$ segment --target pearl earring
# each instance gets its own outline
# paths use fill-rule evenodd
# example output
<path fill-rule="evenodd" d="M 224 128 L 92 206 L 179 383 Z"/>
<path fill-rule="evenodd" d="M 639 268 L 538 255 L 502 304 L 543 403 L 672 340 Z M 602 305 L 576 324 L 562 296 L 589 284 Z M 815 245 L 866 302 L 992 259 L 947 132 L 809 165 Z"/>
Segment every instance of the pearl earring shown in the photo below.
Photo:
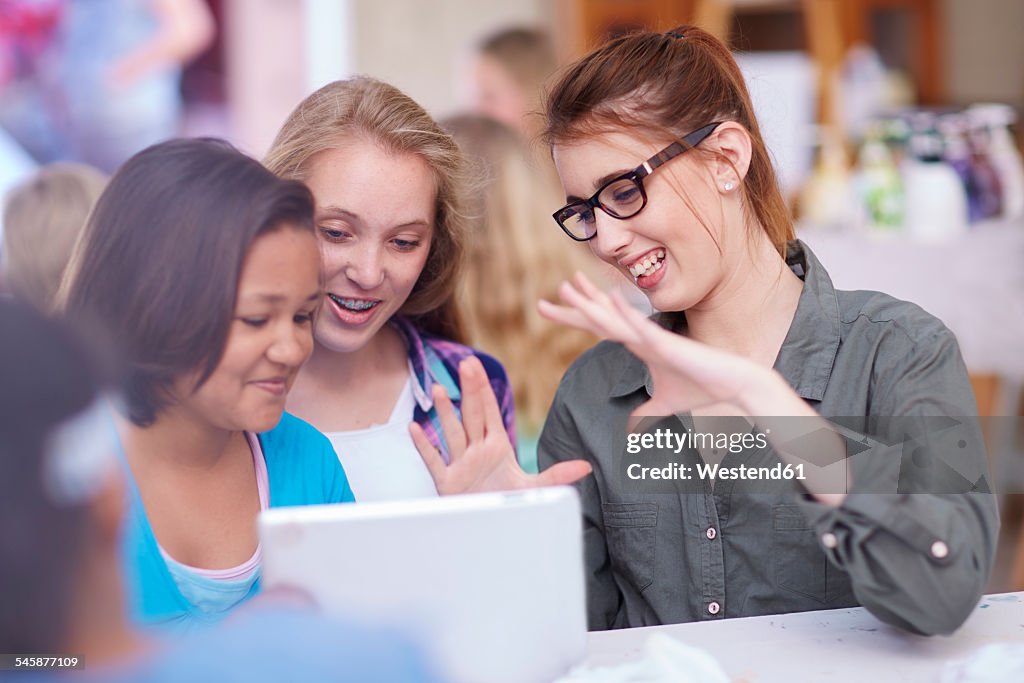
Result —
<path fill-rule="evenodd" d="M 733 190 L 734 186 L 735 185 L 731 182 L 726 182 L 723 187 L 723 190 L 727 192 Z"/>

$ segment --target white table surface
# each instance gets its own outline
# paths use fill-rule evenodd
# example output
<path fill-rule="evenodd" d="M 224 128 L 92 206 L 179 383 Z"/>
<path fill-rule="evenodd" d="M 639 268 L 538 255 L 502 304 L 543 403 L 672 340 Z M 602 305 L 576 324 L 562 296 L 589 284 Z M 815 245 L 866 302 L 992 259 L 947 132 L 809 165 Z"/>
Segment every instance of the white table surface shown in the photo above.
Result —
<path fill-rule="evenodd" d="M 1024 642 L 1024 592 L 985 596 L 964 625 L 951 636 L 926 637 L 913 635 L 882 623 L 862 608 L 829 610 L 588 633 L 586 665 L 605 666 L 618 664 L 640 658 L 646 639 L 653 633 L 661 632 L 692 646 L 706 649 L 732 678 L 754 683 L 811 681 L 887 683 L 894 682 L 936 681 L 946 663 L 964 658 L 984 645 L 1000 642 Z"/>

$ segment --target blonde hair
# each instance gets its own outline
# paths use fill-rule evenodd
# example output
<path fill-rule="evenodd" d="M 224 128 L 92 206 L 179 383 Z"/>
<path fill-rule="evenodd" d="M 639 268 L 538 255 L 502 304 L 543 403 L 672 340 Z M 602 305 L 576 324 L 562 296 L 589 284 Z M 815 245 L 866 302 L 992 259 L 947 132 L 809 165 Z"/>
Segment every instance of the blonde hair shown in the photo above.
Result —
<path fill-rule="evenodd" d="M 535 308 L 539 299 L 557 300 L 557 287 L 577 270 L 594 273 L 593 261 L 582 247 L 565 239 L 549 213 L 564 200 L 542 169 L 537 169 L 521 139 L 513 130 L 489 118 L 466 114 L 442 122 L 476 166 L 475 170 L 485 185 L 479 194 L 467 252 L 466 269 L 459 291 L 459 304 L 471 343 L 499 358 L 506 367 L 516 399 L 517 414 L 525 430 L 539 432 L 561 376 L 576 357 L 598 340 L 582 331 L 557 325 L 541 317 Z"/>
<path fill-rule="evenodd" d="M 303 100 L 287 119 L 264 159 L 265 166 L 278 175 L 290 179 L 305 180 L 309 160 L 318 153 L 341 147 L 351 136 L 365 136 L 389 153 L 408 153 L 420 156 L 433 172 L 436 187 L 435 228 L 427 261 L 411 294 L 398 312 L 411 318 L 421 330 L 462 342 L 465 334 L 453 299 L 463 257 L 467 216 L 465 208 L 468 179 L 464 159 L 456 144 L 416 102 L 393 86 L 369 77 L 360 76 L 327 84 Z"/>
<path fill-rule="evenodd" d="M 55 163 L 45 167 L 13 190 L 8 196 L 4 210 L 4 269 L 7 283 L 13 291 L 44 312 L 52 310 L 57 292 L 76 242 L 96 201 L 105 187 L 107 179 L 103 173 L 87 165 L 67 163 Z"/>

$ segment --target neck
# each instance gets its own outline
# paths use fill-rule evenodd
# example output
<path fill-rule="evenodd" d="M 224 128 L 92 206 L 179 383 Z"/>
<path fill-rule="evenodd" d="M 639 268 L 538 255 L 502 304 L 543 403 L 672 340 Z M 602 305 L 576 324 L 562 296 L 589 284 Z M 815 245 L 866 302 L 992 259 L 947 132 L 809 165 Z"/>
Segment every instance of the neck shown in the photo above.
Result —
<path fill-rule="evenodd" d="M 135 471 L 139 461 L 136 456 L 145 454 L 144 462 L 148 465 L 171 465 L 177 468 L 208 469 L 217 465 L 228 450 L 232 438 L 240 433 L 211 425 L 172 406 L 162 411 L 154 423 L 146 427 L 140 427 L 126 420 L 120 421 L 119 426 L 128 459 Z"/>
<path fill-rule="evenodd" d="M 732 232 L 744 240 L 745 249 L 730 250 L 737 255 L 724 263 L 725 273 L 720 284 L 704 301 L 686 311 L 687 333 L 692 339 L 771 365 L 774 361 L 794 316 L 803 284 L 788 267 L 759 227 L 754 233 L 762 236 L 752 243 L 746 240 L 747 230 Z"/>
<path fill-rule="evenodd" d="M 332 387 L 348 387 L 369 386 L 373 379 L 404 365 L 407 357 L 404 343 L 399 332 L 389 324 L 385 324 L 368 342 L 358 349 L 347 352 L 336 352 L 316 342 L 311 356 L 300 372 L 299 380 Z"/>

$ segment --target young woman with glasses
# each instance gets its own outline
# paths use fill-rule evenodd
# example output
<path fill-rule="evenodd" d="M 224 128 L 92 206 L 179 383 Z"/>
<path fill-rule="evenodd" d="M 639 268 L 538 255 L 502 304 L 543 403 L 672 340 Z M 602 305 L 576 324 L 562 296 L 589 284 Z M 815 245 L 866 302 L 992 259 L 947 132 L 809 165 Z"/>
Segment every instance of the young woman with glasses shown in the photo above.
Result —
<path fill-rule="evenodd" d="M 328 435 L 345 467 L 358 501 L 436 496 L 438 490 L 414 445 L 414 437 L 429 443 L 446 461 L 461 452 L 457 444 L 444 441 L 436 401 L 459 407 L 464 399 L 483 391 L 494 392 L 504 447 L 514 444 L 514 403 L 506 373 L 496 360 L 460 343 L 464 336 L 454 300 L 468 220 L 467 197 L 472 181 L 457 145 L 418 104 L 392 86 L 370 78 L 360 77 L 328 84 L 302 101 L 284 124 L 264 162 L 281 177 L 305 181 L 316 202 L 315 222 L 326 289 L 315 326 L 315 346 L 289 397 L 288 408 Z M 557 481 L 550 473 L 539 481 Z"/>
<path fill-rule="evenodd" d="M 539 443 L 540 470 L 582 456 L 595 474 L 581 481 L 590 626 L 602 629 L 863 605 L 884 621 L 918 633 L 950 633 L 972 612 L 991 572 L 998 525 L 970 384 L 953 334 L 919 307 L 876 292 L 838 292 L 811 251 L 795 237 L 742 76 L 727 47 L 702 29 L 684 26 L 666 33 L 638 33 L 614 39 L 570 66 L 549 94 L 546 136 L 569 203 L 553 214 L 560 228 L 636 281 L 660 315 L 650 322 L 581 277 L 561 289 L 564 307 L 542 302 L 542 314 L 609 338 L 581 357 L 562 379 Z M 495 469 L 511 459 L 465 428 L 468 445 L 462 468 Z"/>

